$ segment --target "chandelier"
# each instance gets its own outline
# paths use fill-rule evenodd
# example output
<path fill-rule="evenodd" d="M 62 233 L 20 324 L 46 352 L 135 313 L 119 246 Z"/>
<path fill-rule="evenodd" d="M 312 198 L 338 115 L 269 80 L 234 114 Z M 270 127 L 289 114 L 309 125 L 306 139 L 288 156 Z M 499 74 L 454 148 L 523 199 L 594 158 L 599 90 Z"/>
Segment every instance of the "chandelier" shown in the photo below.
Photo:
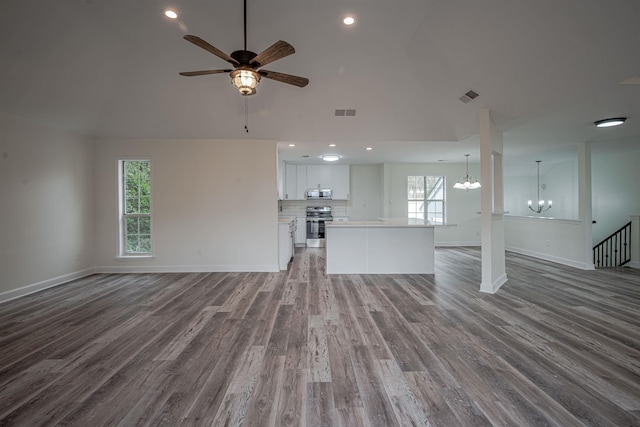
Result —
<path fill-rule="evenodd" d="M 552 201 L 550 199 L 547 204 L 544 200 L 540 199 L 540 166 L 541 160 L 537 160 L 537 189 L 538 201 L 537 208 L 534 209 L 532 205 L 533 205 L 532 200 L 528 200 L 528 205 L 529 209 L 536 213 L 541 213 L 551 209 L 552 205 Z"/>
<path fill-rule="evenodd" d="M 470 189 L 477 189 L 481 187 L 481 184 L 476 180 L 472 181 L 472 180 L 469 174 L 468 167 L 468 159 L 470 154 L 465 154 L 466 158 L 466 176 L 462 177 L 454 184 L 453 188 L 458 189 L 463 189 L 467 191 Z"/>

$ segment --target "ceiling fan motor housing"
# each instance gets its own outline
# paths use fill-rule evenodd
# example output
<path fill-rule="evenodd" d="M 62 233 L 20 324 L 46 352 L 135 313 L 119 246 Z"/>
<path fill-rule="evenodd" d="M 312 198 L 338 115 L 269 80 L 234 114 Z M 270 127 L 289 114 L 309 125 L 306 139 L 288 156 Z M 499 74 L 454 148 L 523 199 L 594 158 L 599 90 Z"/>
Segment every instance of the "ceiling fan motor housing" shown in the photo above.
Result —
<path fill-rule="evenodd" d="M 245 50 L 237 50 L 230 54 L 231 58 L 235 59 L 241 66 L 245 66 L 249 67 L 251 60 L 257 56 L 257 54 L 251 51 Z M 256 66 L 251 68 L 257 68 Z"/>

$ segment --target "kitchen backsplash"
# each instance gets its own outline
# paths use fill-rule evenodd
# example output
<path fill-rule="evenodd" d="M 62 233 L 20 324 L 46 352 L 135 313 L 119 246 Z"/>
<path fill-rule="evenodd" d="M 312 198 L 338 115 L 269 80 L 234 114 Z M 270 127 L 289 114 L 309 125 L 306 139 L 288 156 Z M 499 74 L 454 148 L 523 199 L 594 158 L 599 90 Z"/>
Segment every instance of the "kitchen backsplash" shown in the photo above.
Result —
<path fill-rule="evenodd" d="M 306 208 L 309 206 L 332 206 L 332 215 L 335 217 L 348 217 L 347 208 L 347 201 L 319 200 L 279 200 L 279 216 L 294 217 L 306 217 Z"/>

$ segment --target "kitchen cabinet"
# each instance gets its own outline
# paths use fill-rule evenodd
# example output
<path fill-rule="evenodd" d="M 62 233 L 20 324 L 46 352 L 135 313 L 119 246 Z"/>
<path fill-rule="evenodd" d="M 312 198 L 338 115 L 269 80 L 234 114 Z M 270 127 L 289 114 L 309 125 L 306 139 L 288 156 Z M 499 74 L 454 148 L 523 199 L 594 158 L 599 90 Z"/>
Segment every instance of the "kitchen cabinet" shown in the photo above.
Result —
<path fill-rule="evenodd" d="M 296 219 L 295 238 L 294 242 L 296 246 L 306 246 L 306 217 L 297 217 Z"/>
<path fill-rule="evenodd" d="M 284 200 L 305 200 L 305 193 L 307 189 L 307 166 L 305 165 L 285 164 L 284 191 Z"/>
<path fill-rule="evenodd" d="M 335 200 L 350 200 L 350 170 L 349 165 L 331 165 L 331 174 L 330 187 L 333 193 L 332 198 Z"/>
<path fill-rule="evenodd" d="M 277 175 L 278 181 L 278 187 L 277 196 L 279 200 L 280 200 L 284 199 L 285 195 L 284 181 L 285 171 L 285 162 L 279 159 L 278 164 L 278 171 Z"/>
<path fill-rule="evenodd" d="M 294 253 L 294 238 L 295 218 L 288 219 L 280 219 L 278 226 L 278 261 L 280 270 L 286 270 L 289 263 Z"/>
<path fill-rule="evenodd" d="M 305 165 L 285 164 L 284 193 L 283 200 L 305 200 L 305 192 L 311 188 L 316 188 L 331 189 L 333 193 L 332 199 L 337 200 L 349 200 L 350 196 L 350 173 L 349 165 Z"/>
<path fill-rule="evenodd" d="M 325 189 L 327 188 L 331 189 L 331 172 L 332 174 L 331 166 L 327 165 L 307 165 L 307 178 L 306 183 L 308 188 L 321 188 Z"/>

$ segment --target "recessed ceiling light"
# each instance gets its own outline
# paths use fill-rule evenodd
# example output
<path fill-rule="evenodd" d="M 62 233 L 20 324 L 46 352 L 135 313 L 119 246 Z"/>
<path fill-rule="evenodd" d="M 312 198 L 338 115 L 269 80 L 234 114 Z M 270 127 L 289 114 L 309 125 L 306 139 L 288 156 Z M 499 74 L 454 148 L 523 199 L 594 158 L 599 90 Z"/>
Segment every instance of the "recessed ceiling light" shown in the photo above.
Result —
<path fill-rule="evenodd" d="M 333 143 L 328 145 L 330 146 L 328 147 L 334 147 L 337 145 Z"/>
<path fill-rule="evenodd" d="M 355 19 L 352 17 L 350 16 L 348 16 L 343 19 L 343 23 L 348 26 L 353 25 L 355 23 Z"/>
<path fill-rule="evenodd" d="M 366 147 L 367 152 L 368 151 L 372 151 L 374 149 L 371 147 Z"/>
<path fill-rule="evenodd" d="M 600 128 L 618 126 L 622 124 L 626 121 L 626 117 L 620 117 L 616 118 L 612 118 L 600 120 L 594 122 L 595 126 Z"/>
<path fill-rule="evenodd" d="M 172 19 L 177 19 L 178 15 L 174 10 L 168 9 L 164 11 L 164 15 L 169 18 Z"/>
<path fill-rule="evenodd" d="M 288 144 L 289 147 L 295 147 L 295 144 Z"/>
<path fill-rule="evenodd" d="M 336 161 L 340 159 L 340 155 L 330 154 L 328 155 L 323 155 L 321 156 L 322 160 L 330 162 L 332 162 Z"/>

